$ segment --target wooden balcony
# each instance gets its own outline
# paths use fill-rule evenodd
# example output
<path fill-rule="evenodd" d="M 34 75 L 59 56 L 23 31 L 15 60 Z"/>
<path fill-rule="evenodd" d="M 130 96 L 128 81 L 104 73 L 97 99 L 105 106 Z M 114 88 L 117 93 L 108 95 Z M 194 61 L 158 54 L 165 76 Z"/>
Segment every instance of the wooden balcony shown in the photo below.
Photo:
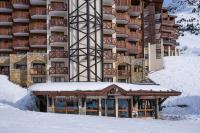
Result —
<path fill-rule="evenodd" d="M 46 19 L 47 18 L 47 14 L 46 7 L 31 7 L 29 10 L 31 18 L 34 19 Z"/>
<path fill-rule="evenodd" d="M 116 23 L 119 24 L 127 24 L 128 23 L 130 18 L 129 17 L 127 13 L 117 13 L 115 14 L 116 18 Z"/>
<path fill-rule="evenodd" d="M 29 36 L 29 26 L 27 25 L 20 25 L 22 24 L 18 25 L 13 26 L 13 27 L 12 31 L 14 36 Z"/>
<path fill-rule="evenodd" d="M 68 36 L 66 35 L 54 35 L 50 36 L 49 40 L 50 44 L 66 44 L 68 39 Z"/>
<path fill-rule="evenodd" d="M 35 35 L 37 36 L 31 36 L 29 39 L 30 47 L 35 48 L 46 48 L 47 46 L 47 37 L 45 36 L 39 36 Z"/>
<path fill-rule="evenodd" d="M 171 40 L 163 39 L 163 45 L 176 45 L 176 40 Z"/>
<path fill-rule="evenodd" d="M 104 60 L 112 60 L 113 61 L 117 59 L 117 58 L 116 54 L 108 52 L 104 52 Z"/>
<path fill-rule="evenodd" d="M 133 19 L 130 19 L 128 26 L 128 28 L 133 29 L 135 29 L 136 30 L 141 28 L 141 23 L 142 23 L 141 19 L 137 19 L 131 18 Z"/>
<path fill-rule="evenodd" d="M 21 39 L 14 39 L 13 42 L 13 48 L 16 50 L 28 50 L 29 48 L 29 40 Z"/>
<path fill-rule="evenodd" d="M 51 28 L 52 26 L 56 26 L 67 27 L 67 19 L 52 19 L 51 18 L 50 23 Z"/>
<path fill-rule="evenodd" d="M 8 1 L 0 1 L 0 13 L 8 13 L 12 12 L 12 4 Z"/>
<path fill-rule="evenodd" d="M 62 2 L 52 2 L 52 3 L 48 5 L 48 8 L 49 12 L 54 11 L 67 11 L 67 5 Z"/>
<path fill-rule="evenodd" d="M 116 36 L 118 37 L 127 38 L 128 36 L 128 29 L 125 27 L 116 27 Z"/>
<path fill-rule="evenodd" d="M 28 9 L 29 7 L 29 0 L 12 0 L 13 7 L 16 9 Z"/>
<path fill-rule="evenodd" d="M 111 37 L 104 37 L 103 40 L 104 48 L 111 48 L 111 50 L 114 46 L 115 48 L 116 43 L 116 39 Z"/>
<path fill-rule="evenodd" d="M 50 67 L 49 69 L 49 73 L 50 75 L 55 74 L 68 74 L 68 68 L 66 67 Z"/>
<path fill-rule="evenodd" d="M 129 34 L 128 41 L 132 42 L 136 42 L 141 41 L 142 37 L 142 36 L 140 32 L 129 32 Z"/>
<path fill-rule="evenodd" d="M 176 39 L 177 35 L 176 35 L 172 33 L 162 33 L 161 36 L 163 38 Z"/>
<path fill-rule="evenodd" d="M 117 73 L 118 71 L 118 76 L 122 76 L 126 77 L 130 76 L 130 71 L 126 70 L 118 70 Z"/>
<path fill-rule="evenodd" d="M 68 58 L 68 52 L 66 51 L 50 51 L 49 54 L 49 58 Z"/>
<path fill-rule="evenodd" d="M 125 41 L 117 41 L 116 44 L 117 51 L 127 51 L 128 50 L 126 46 L 127 45 Z"/>
<path fill-rule="evenodd" d="M 29 12 L 25 11 L 15 11 L 13 12 L 12 13 L 13 21 L 16 22 L 27 22 L 25 23 L 29 22 Z"/>
<path fill-rule="evenodd" d="M 31 68 L 30 70 L 30 74 L 33 75 L 46 75 L 46 72 L 45 68 Z"/>
<path fill-rule="evenodd" d="M 116 69 L 112 68 L 104 68 L 104 75 L 107 76 L 115 76 L 117 73 Z"/>
<path fill-rule="evenodd" d="M 113 13 L 113 8 L 109 6 L 104 6 L 103 9 L 103 19 L 106 20 L 111 20 L 115 18 L 114 14 Z"/>
<path fill-rule="evenodd" d="M 138 53 L 138 46 L 130 44 L 128 45 L 127 46 L 129 55 L 137 55 Z"/>
<path fill-rule="evenodd" d="M 3 38 L 7 39 L 11 39 L 12 37 L 12 31 L 11 27 L 0 27 L 0 39 L 4 39 Z"/>
<path fill-rule="evenodd" d="M 46 34 L 47 32 L 47 25 L 46 21 L 36 21 L 38 22 L 33 22 L 29 24 L 30 33 L 41 33 Z"/>
<path fill-rule="evenodd" d="M 12 51 L 12 41 L 7 42 L 9 41 L 0 41 L 0 52 L 8 52 Z"/>
<path fill-rule="evenodd" d="M 175 21 L 173 20 L 162 20 L 162 25 L 167 25 L 171 26 L 175 25 Z"/>
<path fill-rule="evenodd" d="M 175 29 L 173 27 L 169 26 L 162 26 L 162 31 L 165 32 L 171 32 L 169 33 L 174 32 L 175 32 Z"/>
<path fill-rule="evenodd" d="M 131 6 L 128 11 L 128 14 L 133 17 L 136 17 L 141 15 L 141 10 L 140 6 Z"/>
<path fill-rule="evenodd" d="M 127 11 L 129 8 L 131 4 L 131 0 L 115 0 L 115 2 L 116 10 L 121 11 Z"/>
<path fill-rule="evenodd" d="M 115 31 L 115 24 L 111 22 L 105 21 L 103 23 L 103 30 L 104 34 L 113 34 Z"/>
<path fill-rule="evenodd" d="M 9 26 L 13 24 L 12 21 L 12 16 L 8 14 L 1 14 L 0 17 L 0 26 Z"/>

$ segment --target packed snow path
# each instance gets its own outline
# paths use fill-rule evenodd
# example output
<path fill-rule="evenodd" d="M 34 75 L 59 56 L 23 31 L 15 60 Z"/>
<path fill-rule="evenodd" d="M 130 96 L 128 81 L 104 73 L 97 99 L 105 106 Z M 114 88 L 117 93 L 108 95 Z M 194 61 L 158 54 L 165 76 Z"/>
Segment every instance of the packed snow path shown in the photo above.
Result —
<path fill-rule="evenodd" d="M 188 121 L 190 120 L 184 121 L 185 120 L 179 121 L 155 120 L 149 118 L 143 119 L 132 119 L 104 117 L 93 116 L 71 115 L 64 114 L 44 113 L 26 111 L 22 111 L 8 106 L 6 105 L 0 104 L 0 132 L 3 133 L 61 133 L 192 133 L 199 133 L 200 127 L 200 121 Z"/>

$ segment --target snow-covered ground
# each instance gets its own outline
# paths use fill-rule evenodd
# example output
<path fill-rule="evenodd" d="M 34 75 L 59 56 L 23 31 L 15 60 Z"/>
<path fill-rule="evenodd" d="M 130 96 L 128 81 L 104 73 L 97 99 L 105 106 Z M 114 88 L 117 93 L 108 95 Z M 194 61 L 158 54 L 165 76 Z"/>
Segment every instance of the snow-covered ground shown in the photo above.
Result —
<path fill-rule="evenodd" d="M 9 81 L 7 76 L 1 75 L 0 76 L 0 103 L 4 103 L 17 107 L 21 109 L 31 109 L 31 110 L 36 108 L 35 106 L 35 102 L 33 97 L 30 92 L 26 89 L 21 87 L 20 86 L 13 83 Z"/>
<path fill-rule="evenodd" d="M 199 133 L 200 129 L 200 121 L 185 120 L 179 121 L 160 120 L 148 119 L 139 119 L 133 118 L 135 119 L 115 118 L 103 117 L 93 116 L 73 115 L 61 114 L 47 113 L 43 113 L 27 111 L 23 111 L 4 105 L 0 104 L 0 133 L 58 133 Z"/>
<path fill-rule="evenodd" d="M 188 56 L 169 57 L 165 57 L 164 59 L 165 65 L 165 69 L 155 72 L 151 73 L 149 76 L 151 79 L 157 83 L 162 85 L 162 86 L 177 90 L 182 92 L 182 95 L 178 97 L 173 97 L 166 100 L 164 104 L 167 107 L 163 109 L 163 115 L 168 117 L 170 116 L 179 117 L 176 119 L 200 119 L 200 57 L 198 56 L 192 56 L 186 55 Z"/>

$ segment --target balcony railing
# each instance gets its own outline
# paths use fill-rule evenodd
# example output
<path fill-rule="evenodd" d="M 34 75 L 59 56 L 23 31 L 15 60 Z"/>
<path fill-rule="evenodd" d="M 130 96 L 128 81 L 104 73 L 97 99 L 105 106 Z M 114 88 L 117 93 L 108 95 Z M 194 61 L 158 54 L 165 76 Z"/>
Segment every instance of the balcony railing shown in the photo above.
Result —
<path fill-rule="evenodd" d="M 116 43 L 116 39 L 111 37 L 104 37 L 103 40 L 103 44 L 106 45 L 115 45 Z"/>
<path fill-rule="evenodd" d="M 68 68 L 66 67 L 50 67 L 49 72 L 49 74 L 68 74 Z"/>
<path fill-rule="evenodd" d="M 137 40 L 141 40 L 142 36 L 140 32 L 129 32 L 129 38 L 132 39 L 130 38 Z"/>
<path fill-rule="evenodd" d="M 29 24 L 30 31 L 31 30 L 47 30 L 47 26 L 46 21 L 42 22 L 33 22 Z"/>
<path fill-rule="evenodd" d="M 116 75 L 117 72 L 116 69 L 112 68 L 104 68 L 104 75 L 112 75 L 112 76 Z"/>
<path fill-rule="evenodd" d="M 114 31 L 115 25 L 115 24 L 111 22 L 103 22 L 103 28 L 106 29 L 113 29 Z"/>
<path fill-rule="evenodd" d="M 136 25 L 141 26 L 141 22 L 143 22 L 139 19 L 130 19 L 129 24 L 134 25 Z"/>
<path fill-rule="evenodd" d="M 128 11 L 129 15 L 132 16 L 136 16 L 140 15 L 141 11 L 141 10 L 140 6 L 131 6 Z"/>
<path fill-rule="evenodd" d="M 117 6 L 127 6 L 131 5 L 131 1 L 129 0 L 115 0 L 116 7 Z"/>
<path fill-rule="evenodd" d="M 29 19 L 29 12 L 15 11 L 14 11 L 12 15 L 13 19 Z"/>
<path fill-rule="evenodd" d="M 51 11 L 67 11 L 67 5 L 63 3 L 59 2 L 55 2 L 48 5 L 48 10 Z"/>
<path fill-rule="evenodd" d="M 164 20 L 163 19 L 162 24 L 169 25 L 175 25 L 175 21 L 173 20 L 169 21 L 171 20 Z"/>
<path fill-rule="evenodd" d="M 168 40 L 164 39 L 163 42 L 165 44 L 177 45 L 176 44 L 176 40 Z"/>
<path fill-rule="evenodd" d="M 103 14 L 112 14 L 112 7 L 105 7 L 104 5 L 103 10 Z"/>
<path fill-rule="evenodd" d="M 116 27 L 116 33 L 119 34 L 127 34 L 128 36 L 127 29 L 128 28 L 122 27 Z"/>
<path fill-rule="evenodd" d="M 126 48 L 126 42 L 124 41 L 117 41 L 116 43 L 116 47 L 119 48 Z"/>
<path fill-rule="evenodd" d="M 10 2 L 8 1 L 0 1 L 0 8 L 8 8 L 12 9 L 12 6 Z"/>
<path fill-rule="evenodd" d="M 104 52 L 104 59 L 107 60 L 116 60 L 117 58 L 116 54 L 112 53 L 108 53 Z"/>
<path fill-rule="evenodd" d="M 46 72 L 45 68 L 31 68 L 30 70 L 30 74 L 33 75 L 46 75 Z"/>
<path fill-rule="evenodd" d="M 31 16 L 34 15 L 47 15 L 46 8 L 47 7 L 31 7 L 31 9 L 29 11 Z"/>
<path fill-rule="evenodd" d="M 52 58 L 67 58 L 68 56 L 68 52 L 66 51 L 50 51 L 49 53 L 49 57 Z"/>
<path fill-rule="evenodd" d="M 1 14 L 0 17 L 0 22 L 12 22 L 12 18 L 11 15 Z"/>
<path fill-rule="evenodd" d="M 6 42 L 0 41 L 0 50 L 5 49 L 3 50 L 8 49 L 12 50 L 12 42 Z"/>
<path fill-rule="evenodd" d="M 27 25 L 17 25 L 12 27 L 14 28 L 12 29 L 13 31 L 13 33 L 29 33 L 29 26 Z"/>
<path fill-rule="evenodd" d="M 17 39 L 19 40 L 13 40 L 13 45 L 14 49 L 28 49 L 29 47 L 29 41 L 27 40 L 23 40 Z"/>
<path fill-rule="evenodd" d="M 51 19 L 50 21 L 50 25 L 53 26 L 61 26 L 66 27 L 67 25 L 67 19 Z"/>
<path fill-rule="evenodd" d="M 34 37 L 30 37 L 29 39 L 30 45 L 31 47 L 38 46 L 42 46 L 42 47 L 47 45 L 47 38 L 45 37 L 36 36 Z"/>
<path fill-rule="evenodd" d="M 51 37 L 50 35 L 49 41 L 50 39 L 50 43 L 59 42 L 67 42 L 67 38 L 68 40 L 67 35 L 52 35 Z"/>
<path fill-rule="evenodd" d="M 130 71 L 126 70 L 118 70 L 118 76 L 130 76 Z"/>
<path fill-rule="evenodd" d="M 0 35 L 11 35 L 12 33 L 12 32 L 11 28 L 0 28 Z"/>
<path fill-rule="evenodd" d="M 163 26 L 162 25 L 162 30 L 165 31 L 175 32 L 175 29 L 173 27 Z"/>
<path fill-rule="evenodd" d="M 116 20 L 124 20 L 129 21 L 129 17 L 128 14 L 124 13 L 116 13 L 115 16 L 116 16 Z"/>

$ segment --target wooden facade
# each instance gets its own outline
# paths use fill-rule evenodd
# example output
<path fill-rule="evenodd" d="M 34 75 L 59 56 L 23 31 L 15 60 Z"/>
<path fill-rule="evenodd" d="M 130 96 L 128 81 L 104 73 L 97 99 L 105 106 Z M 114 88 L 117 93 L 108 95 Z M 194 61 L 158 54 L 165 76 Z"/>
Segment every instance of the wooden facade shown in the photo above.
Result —
<path fill-rule="evenodd" d="M 48 91 L 32 91 L 39 99 L 39 103 L 41 111 L 60 113 L 74 114 L 91 115 L 103 116 L 120 117 L 128 118 L 139 117 L 155 117 L 157 120 L 159 117 L 159 111 L 161 108 L 161 104 L 170 96 L 177 96 L 182 93 L 172 90 L 168 91 L 136 90 L 131 90 L 127 91 L 114 84 L 100 90 L 86 91 Z"/>

